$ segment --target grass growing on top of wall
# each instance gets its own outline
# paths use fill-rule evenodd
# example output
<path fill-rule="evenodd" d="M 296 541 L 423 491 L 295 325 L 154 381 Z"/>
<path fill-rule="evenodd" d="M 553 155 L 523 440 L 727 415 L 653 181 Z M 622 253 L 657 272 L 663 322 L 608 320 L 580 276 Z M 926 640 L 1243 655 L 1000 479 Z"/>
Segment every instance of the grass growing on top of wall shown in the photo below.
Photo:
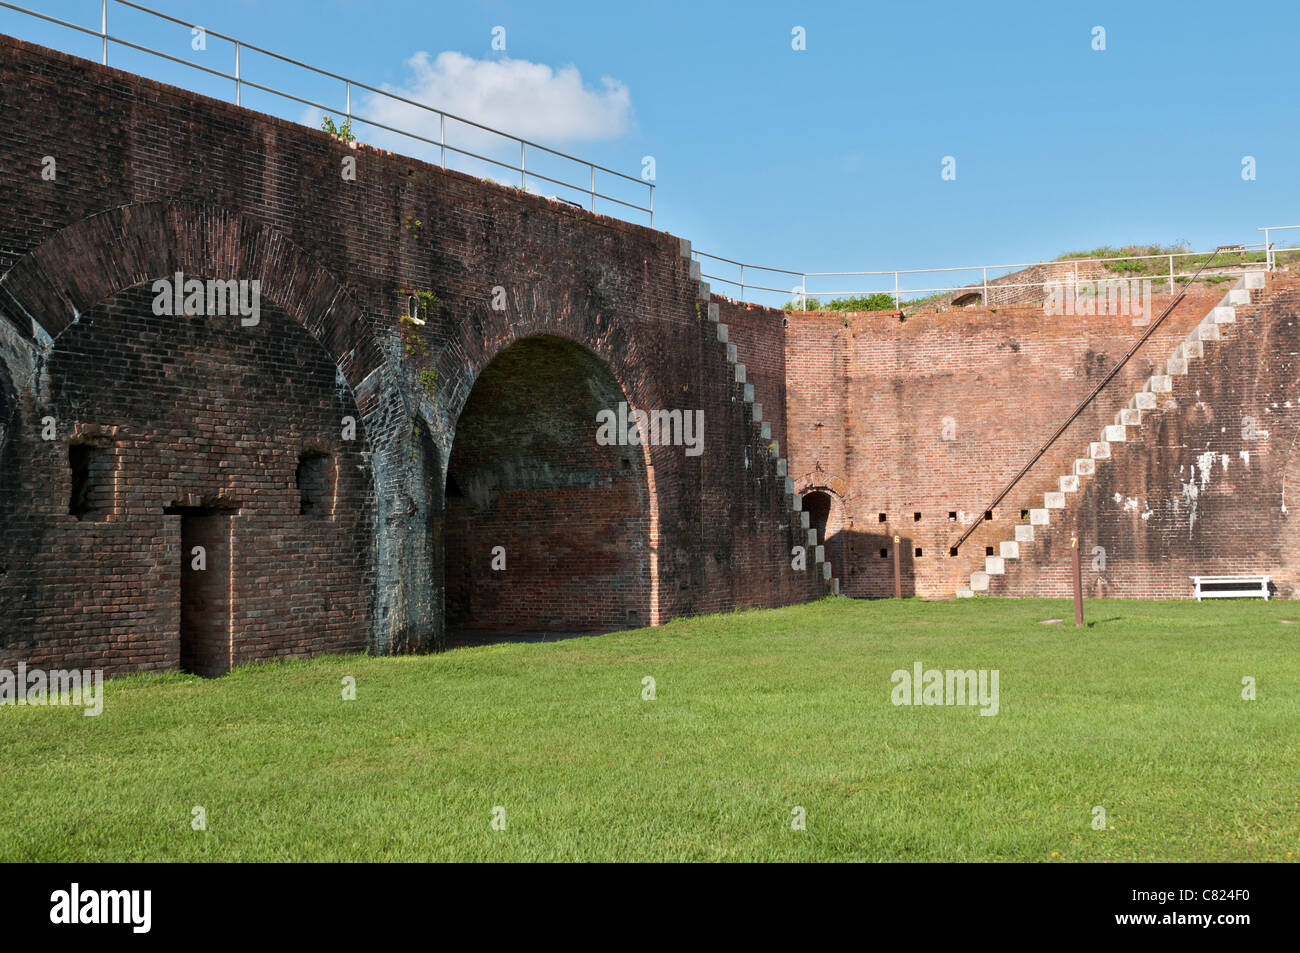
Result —
<path fill-rule="evenodd" d="M 213 682 L 181 675 L 132 677 L 109 682 L 104 713 L 95 719 L 68 708 L 0 708 L 0 860 L 742 859 L 1285 860 L 1300 856 L 1300 629 L 1280 621 L 1300 616 L 1294 603 L 1091 601 L 1088 628 L 1076 631 L 1067 601 L 866 602 L 837 599 L 799 607 L 704 617 L 650 629 L 543 644 L 507 644 L 404 658 L 337 657 L 246 667 Z M 896 707 L 890 702 L 892 671 L 924 667 L 1000 670 L 1000 712 L 988 718 L 972 707 Z M 1242 701 L 1242 676 L 1257 679 L 1258 700 Z M 356 677 L 357 701 L 341 700 L 343 677 Z M 194 806 L 206 808 L 208 830 L 190 829 Z M 1092 830 L 1095 806 L 1105 807 L 1110 830 Z M 795 806 L 806 808 L 806 831 L 790 829 Z M 642 701 L 643 677 L 656 679 L 657 700 Z M 490 827 L 495 806 L 505 807 L 506 830 Z"/>

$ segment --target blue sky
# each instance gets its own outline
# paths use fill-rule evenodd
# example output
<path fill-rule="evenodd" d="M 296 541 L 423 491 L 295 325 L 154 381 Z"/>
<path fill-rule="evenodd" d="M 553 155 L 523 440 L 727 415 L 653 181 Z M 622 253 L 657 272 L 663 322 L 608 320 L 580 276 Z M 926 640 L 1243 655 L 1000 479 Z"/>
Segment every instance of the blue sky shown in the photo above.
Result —
<path fill-rule="evenodd" d="M 655 227 L 688 237 L 698 249 L 739 259 L 809 271 L 868 270 L 1029 261 L 1104 244 L 1189 241 L 1195 248 L 1260 240 L 1255 226 L 1300 223 L 1300 93 L 1293 64 L 1300 37 L 1300 6 L 1281 4 L 1249 11 L 1220 3 L 796 3 L 428 2 L 345 0 L 294 2 L 150 0 L 154 8 L 374 85 L 453 100 L 430 104 L 482 111 L 487 122 L 636 176 L 646 155 L 656 163 Z M 213 39 L 205 51 L 191 52 L 188 33 L 110 3 L 110 29 L 226 71 L 234 64 L 230 46 Z M 228 98 L 231 84 L 125 51 L 112 50 L 109 62 Z M 244 76 L 342 105 L 342 89 L 248 56 Z M 0 30 L 97 58 L 97 44 L 0 9 Z M 97 28 L 98 0 L 26 0 L 25 5 Z M 292 118 L 316 122 L 312 109 L 248 93 L 244 103 Z M 806 50 L 791 49 L 795 26 L 805 29 Z M 955 159 L 955 180 L 941 178 L 943 157 Z M 1105 51 L 1092 49 L 1095 26 L 1105 28 Z M 1245 156 L 1255 159 L 1255 180 L 1241 177 Z M 505 51 L 493 49 L 494 27 L 504 27 Z"/>

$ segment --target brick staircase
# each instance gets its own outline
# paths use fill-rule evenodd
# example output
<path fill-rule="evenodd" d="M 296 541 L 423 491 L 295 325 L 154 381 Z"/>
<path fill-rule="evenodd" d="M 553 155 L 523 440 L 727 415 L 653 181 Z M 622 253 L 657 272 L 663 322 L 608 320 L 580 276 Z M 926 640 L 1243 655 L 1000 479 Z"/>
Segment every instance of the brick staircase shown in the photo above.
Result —
<path fill-rule="evenodd" d="M 810 514 L 802 509 L 802 499 L 794 490 L 793 478 L 789 475 L 786 457 L 779 457 L 779 445 L 772 436 L 770 422 L 764 420 L 762 404 L 756 401 L 754 385 L 747 380 L 746 365 L 740 362 L 737 346 L 728 340 L 728 326 L 720 321 L 719 305 L 711 302 L 711 292 L 709 284 L 701 279 L 700 262 L 691 258 L 691 246 L 689 240 L 681 239 L 680 253 L 688 262 L 690 278 L 697 283 L 697 300 L 707 305 L 708 319 L 715 326 L 716 340 L 725 347 L 725 356 L 734 384 L 742 388 L 742 396 L 752 427 L 757 429 L 760 438 L 773 449 L 759 465 L 770 465 L 774 467 L 776 477 L 783 481 L 783 490 L 792 520 L 791 526 L 797 525 L 815 571 L 826 584 L 830 593 L 839 595 L 839 580 L 832 575 L 832 568 L 825 556 L 824 540 L 819 543 L 816 529 L 811 526 Z M 782 554 L 782 558 L 789 558 L 789 554 Z"/>
<path fill-rule="evenodd" d="M 1264 289 L 1264 272 L 1250 272 L 1243 276 L 1209 312 L 1164 362 L 1163 373 L 1154 373 L 1115 415 L 1112 423 L 1104 426 L 1097 439 L 1089 443 L 1083 455 L 1075 459 L 1070 472 L 1059 476 L 1053 489 L 1043 493 L 1041 507 L 1028 508 L 1028 521 L 1015 524 L 1012 538 L 998 541 L 993 555 L 984 556 L 983 568 L 972 572 L 968 583 L 957 590 L 958 598 L 968 598 L 980 593 L 989 594 L 992 580 L 1005 574 L 1008 561 L 1022 558 L 1035 541 L 1035 534 L 1048 532 L 1054 513 L 1064 515 L 1085 480 L 1096 475 L 1097 469 L 1111 459 L 1116 445 L 1128 442 L 1129 429 L 1143 426 L 1143 413 L 1158 410 L 1159 395 L 1172 392 L 1176 377 L 1187 375 L 1189 362 L 1204 358 L 1205 341 L 1223 341 L 1227 327 L 1236 322 L 1236 307 L 1251 304 L 1251 291 Z"/>

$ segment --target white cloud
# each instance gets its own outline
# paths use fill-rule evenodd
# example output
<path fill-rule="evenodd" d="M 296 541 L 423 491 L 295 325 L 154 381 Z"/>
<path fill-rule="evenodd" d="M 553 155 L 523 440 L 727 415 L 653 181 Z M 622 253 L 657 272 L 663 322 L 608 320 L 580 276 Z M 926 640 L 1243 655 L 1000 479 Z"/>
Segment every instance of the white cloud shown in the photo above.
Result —
<path fill-rule="evenodd" d="M 585 85 L 578 69 L 572 65 L 556 70 L 547 65 L 516 59 L 478 60 L 450 50 L 433 57 L 422 50 L 407 60 L 411 80 L 400 86 L 385 85 L 386 90 L 509 134 L 558 146 L 616 138 L 628 131 L 631 111 L 630 94 L 625 84 L 603 76 L 598 89 Z M 357 113 L 375 121 L 436 140 L 440 132 L 438 115 L 380 95 L 370 93 L 358 104 Z M 498 138 L 448 119 L 446 141 L 461 148 L 496 155 L 508 146 Z M 410 139 L 402 150 L 410 151 Z"/>

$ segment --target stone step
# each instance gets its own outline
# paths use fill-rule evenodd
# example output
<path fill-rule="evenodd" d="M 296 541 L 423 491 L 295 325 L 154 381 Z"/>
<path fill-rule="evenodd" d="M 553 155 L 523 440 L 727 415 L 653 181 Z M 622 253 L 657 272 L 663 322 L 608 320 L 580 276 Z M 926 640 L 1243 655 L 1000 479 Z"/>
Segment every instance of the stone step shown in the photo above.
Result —
<path fill-rule="evenodd" d="M 763 422 L 762 408 L 762 404 L 757 402 L 753 404 L 753 422 Z"/>
<path fill-rule="evenodd" d="M 1122 426 L 1140 426 L 1142 422 L 1141 411 L 1135 408 L 1122 408 L 1117 414 L 1115 420 L 1116 424 Z"/>
<path fill-rule="evenodd" d="M 746 366 L 742 363 L 735 363 L 735 382 L 742 384 L 746 383 Z"/>
<path fill-rule="evenodd" d="M 1079 479 L 1078 475 L 1067 475 L 1059 478 L 1059 485 L 1062 493 L 1073 493 L 1078 491 L 1079 487 Z"/>
<path fill-rule="evenodd" d="M 1094 461 L 1098 459 L 1108 459 L 1111 457 L 1110 444 L 1104 441 L 1090 442 L 1089 451 L 1089 455 Z"/>
<path fill-rule="evenodd" d="M 1250 304 L 1250 296 L 1249 291 L 1245 288 L 1233 288 L 1228 292 L 1227 303 L 1232 306 L 1246 305 Z"/>
<path fill-rule="evenodd" d="M 1015 538 L 1017 542 L 1030 542 L 1034 540 L 1034 530 L 1032 525 L 1026 524 L 1018 524 L 1015 528 Z"/>
<path fill-rule="evenodd" d="M 1100 441 L 1108 443 L 1121 442 L 1126 442 L 1126 427 L 1122 424 L 1104 426 Z"/>
<path fill-rule="evenodd" d="M 720 320 L 720 311 L 718 303 L 710 303 L 708 306 L 708 315 L 710 321 L 717 322 Z"/>
<path fill-rule="evenodd" d="M 1168 393 L 1172 391 L 1172 381 L 1170 375 L 1153 375 L 1148 382 L 1148 388 L 1151 393 Z"/>
<path fill-rule="evenodd" d="M 745 402 L 751 404 L 754 402 L 755 396 L 754 385 L 751 383 L 746 383 L 742 386 L 744 387 L 743 398 Z"/>
<path fill-rule="evenodd" d="M 1002 557 L 998 556 L 986 556 L 985 561 L 985 572 L 990 575 L 999 575 L 1005 573 L 1005 566 Z"/>
<path fill-rule="evenodd" d="M 972 573 L 970 580 L 970 588 L 975 592 L 987 592 L 989 588 L 989 577 L 987 573 L 982 571 L 977 571 Z"/>
<path fill-rule="evenodd" d="M 728 326 L 720 321 L 717 325 L 717 340 L 723 343 L 728 343 Z"/>
<path fill-rule="evenodd" d="M 1235 323 L 1235 309 L 1231 306 L 1216 306 L 1211 312 L 1211 316 L 1213 324 Z"/>
<path fill-rule="evenodd" d="M 1003 559 L 1015 559 L 1019 558 L 1019 544 L 1015 541 L 1004 541 L 999 544 L 999 557 Z"/>
<path fill-rule="evenodd" d="M 1140 410 L 1153 410 L 1157 408 L 1158 399 L 1155 393 L 1150 391 L 1143 391 L 1135 395 L 1134 400 L 1135 407 Z"/>
<path fill-rule="evenodd" d="M 698 282 L 701 277 L 701 270 L 699 260 L 689 260 L 689 271 L 690 279 Z"/>
<path fill-rule="evenodd" d="M 787 462 L 785 458 L 778 458 L 776 464 L 776 475 L 782 477 L 786 476 L 787 468 Z"/>
<path fill-rule="evenodd" d="M 764 439 L 771 439 L 771 426 L 770 422 L 764 421 L 760 423 L 760 436 Z"/>
<path fill-rule="evenodd" d="M 705 302 L 709 301 L 711 293 L 709 282 L 700 281 L 698 284 L 697 293 L 697 299 Z"/>
<path fill-rule="evenodd" d="M 738 363 L 738 352 L 735 344 L 729 343 L 726 345 L 727 353 L 727 361 L 733 364 Z"/>
<path fill-rule="evenodd" d="M 1243 279 L 1244 288 L 1248 290 L 1253 289 L 1263 289 L 1265 286 L 1265 274 L 1261 271 L 1252 271 L 1244 274 Z"/>
<path fill-rule="evenodd" d="M 1170 357 L 1166 363 L 1166 372 L 1168 376 L 1185 375 L 1187 372 L 1187 363 L 1186 359 L 1175 357 Z"/>
<path fill-rule="evenodd" d="M 1065 494 L 1058 491 L 1056 492 L 1048 492 L 1044 494 L 1044 505 L 1046 509 L 1063 509 L 1065 505 Z"/>
<path fill-rule="evenodd" d="M 1091 458 L 1081 458 L 1074 461 L 1074 473 L 1078 476 L 1089 476 L 1095 474 L 1095 460 Z"/>
<path fill-rule="evenodd" d="M 974 591 L 968 587 L 962 587 L 957 590 L 956 594 L 957 598 L 974 598 Z"/>
<path fill-rule="evenodd" d="M 1197 331 L 1197 336 L 1200 341 L 1213 340 L 1220 340 L 1220 332 L 1217 324 L 1203 324 L 1198 326 Z"/>
<path fill-rule="evenodd" d="M 1199 338 L 1195 340 L 1185 341 L 1179 346 L 1179 355 L 1185 359 L 1198 358 L 1204 358 L 1204 349 L 1202 341 Z"/>
<path fill-rule="evenodd" d="M 1045 526 L 1049 524 L 1049 511 L 1045 508 L 1040 509 L 1030 509 L 1029 516 L 1031 526 Z"/>

